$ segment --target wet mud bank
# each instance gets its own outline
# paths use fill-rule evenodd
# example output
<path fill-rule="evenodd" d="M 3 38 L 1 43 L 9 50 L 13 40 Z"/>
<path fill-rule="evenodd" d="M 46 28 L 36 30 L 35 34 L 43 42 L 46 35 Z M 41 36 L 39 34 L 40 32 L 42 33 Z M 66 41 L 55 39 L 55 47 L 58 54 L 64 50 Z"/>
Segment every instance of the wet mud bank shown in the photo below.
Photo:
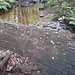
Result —
<path fill-rule="evenodd" d="M 15 22 L 11 23 L 9 20 L 8 23 L 4 20 L 5 21 L 0 21 L 0 47 L 4 49 L 13 51 L 14 52 L 18 53 L 23 56 L 28 57 L 39 66 L 39 69 L 42 73 L 42 75 L 75 75 L 75 58 L 74 60 L 75 56 L 75 41 L 68 36 L 70 35 L 60 31 L 54 31 L 42 29 L 40 29 L 33 27 L 27 26 L 23 24 L 13 23 Z"/>

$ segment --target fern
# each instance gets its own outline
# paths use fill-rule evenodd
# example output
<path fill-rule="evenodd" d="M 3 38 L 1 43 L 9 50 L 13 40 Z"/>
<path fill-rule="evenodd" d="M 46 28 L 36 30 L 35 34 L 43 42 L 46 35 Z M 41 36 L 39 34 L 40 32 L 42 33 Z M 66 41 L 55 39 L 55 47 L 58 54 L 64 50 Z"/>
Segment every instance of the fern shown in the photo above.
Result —
<path fill-rule="evenodd" d="M 70 19 L 69 24 L 75 25 L 75 18 L 74 17 L 70 17 L 69 19 L 69 21 Z"/>
<path fill-rule="evenodd" d="M 3 6 L 10 7 L 10 4 L 4 1 L 2 1 L 1 3 L 0 1 L 0 6 Z"/>
<path fill-rule="evenodd" d="M 75 25 L 75 21 L 70 21 L 69 24 Z"/>
<path fill-rule="evenodd" d="M 16 1 L 14 0 L 5 0 L 11 3 L 14 3 Z"/>
<path fill-rule="evenodd" d="M 0 6 L 0 9 L 4 9 L 5 11 L 9 10 L 5 7 L 7 6 Z"/>
<path fill-rule="evenodd" d="M 66 8 L 67 3 L 66 2 L 62 2 L 62 8 Z"/>
<path fill-rule="evenodd" d="M 47 0 L 47 1 L 45 5 L 47 7 L 51 7 L 56 5 L 57 0 Z"/>
<path fill-rule="evenodd" d="M 0 9 L 4 9 L 6 12 L 8 10 L 7 7 L 11 7 L 9 3 L 4 0 L 0 0 Z"/>
<path fill-rule="evenodd" d="M 14 3 L 16 1 L 14 0 L 9 0 L 10 3 Z"/>
<path fill-rule="evenodd" d="M 69 19 L 75 21 L 75 18 L 74 17 L 70 17 Z"/>

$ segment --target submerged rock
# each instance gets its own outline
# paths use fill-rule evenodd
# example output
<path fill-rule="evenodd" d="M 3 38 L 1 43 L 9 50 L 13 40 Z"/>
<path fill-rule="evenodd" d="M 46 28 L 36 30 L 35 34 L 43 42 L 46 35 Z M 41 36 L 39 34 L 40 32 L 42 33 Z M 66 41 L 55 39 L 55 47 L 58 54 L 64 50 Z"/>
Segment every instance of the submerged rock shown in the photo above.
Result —
<path fill-rule="evenodd" d="M 53 25 L 50 26 L 51 28 L 56 29 L 57 27 L 57 26 L 53 24 Z"/>
<path fill-rule="evenodd" d="M 40 16 L 40 17 L 44 17 L 43 11 Z"/>
<path fill-rule="evenodd" d="M 19 4 L 17 4 L 12 7 L 13 8 L 20 7 L 22 5 Z"/>
<path fill-rule="evenodd" d="M 44 17 L 44 15 L 40 15 L 40 17 Z"/>
<path fill-rule="evenodd" d="M 48 25 L 44 25 L 43 27 L 50 27 Z"/>
<path fill-rule="evenodd" d="M 44 7 L 40 8 L 38 9 L 40 10 L 44 10 Z"/>

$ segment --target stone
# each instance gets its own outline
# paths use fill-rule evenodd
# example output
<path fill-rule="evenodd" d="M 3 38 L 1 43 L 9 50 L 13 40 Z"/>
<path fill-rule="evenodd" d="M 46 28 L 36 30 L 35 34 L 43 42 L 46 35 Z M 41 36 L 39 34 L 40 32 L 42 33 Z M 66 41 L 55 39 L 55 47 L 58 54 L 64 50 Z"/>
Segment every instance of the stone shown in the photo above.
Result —
<path fill-rule="evenodd" d="M 54 29 L 56 29 L 58 27 L 54 24 L 53 23 L 50 27 Z"/>
<path fill-rule="evenodd" d="M 19 18 L 22 18 L 24 16 L 19 16 Z"/>
<path fill-rule="evenodd" d="M 44 25 L 43 27 L 50 27 L 48 25 Z"/>
<path fill-rule="evenodd" d="M 40 17 L 44 17 L 44 15 L 40 15 Z"/>
<path fill-rule="evenodd" d="M 40 10 L 44 10 L 44 7 L 40 8 L 38 9 Z"/>

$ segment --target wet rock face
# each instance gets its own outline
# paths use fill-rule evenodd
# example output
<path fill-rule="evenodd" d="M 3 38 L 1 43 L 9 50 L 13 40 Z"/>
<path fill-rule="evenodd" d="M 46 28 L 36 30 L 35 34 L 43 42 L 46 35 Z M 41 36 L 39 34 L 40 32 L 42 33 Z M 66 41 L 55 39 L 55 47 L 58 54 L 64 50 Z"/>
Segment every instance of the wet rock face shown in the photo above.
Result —
<path fill-rule="evenodd" d="M 0 23 L 0 47 L 7 50 L 12 50 L 12 51 L 17 53 L 19 51 L 22 56 L 22 54 L 21 47 L 20 47 L 18 39 L 15 39 L 14 33 L 15 35 L 14 30 L 13 31 L 12 28 L 11 26 L 10 29 L 9 31 L 9 29 L 9 28 L 5 28 L 7 27 L 2 25 L 4 24 L 1 25 Z M 12 30 L 12 31 L 10 31 L 11 30 Z M 12 35 L 11 36 L 11 34 L 12 34 Z"/>
<path fill-rule="evenodd" d="M 75 59 L 74 61 L 75 56 L 75 53 L 74 53 L 75 51 L 72 49 L 75 49 L 75 48 L 68 47 L 67 43 L 68 44 L 72 44 L 70 43 L 74 41 L 72 40 L 68 37 L 69 36 L 65 34 L 60 32 L 61 33 L 57 32 L 47 31 L 42 29 L 42 30 L 34 28 L 28 26 L 28 27 L 21 25 L 23 24 L 19 25 L 18 23 L 17 27 L 15 23 L 15 26 L 13 23 L 12 25 L 8 24 L 0 24 L 0 47 L 4 47 L 3 48 L 11 50 L 20 54 L 27 57 L 35 62 L 39 65 L 40 65 L 39 67 L 40 71 L 45 72 L 41 75 L 68 75 L 70 73 L 71 75 L 75 75 L 75 67 L 74 69 L 75 65 Z M 71 48 L 72 50 L 72 51 L 70 50 Z M 73 50 L 74 52 L 72 52 Z M 71 59 L 72 58 L 74 59 Z"/>
<path fill-rule="evenodd" d="M 12 50 L 12 51 L 17 53 L 17 51 L 20 51 L 20 54 L 22 54 L 22 52 L 20 50 L 21 50 L 18 44 L 17 44 L 19 42 L 9 35 L 6 34 L 0 34 L 0 47 L 6 49 L 6 50 Z M 18 50 L 16 51 L 16 50 Z"/>

